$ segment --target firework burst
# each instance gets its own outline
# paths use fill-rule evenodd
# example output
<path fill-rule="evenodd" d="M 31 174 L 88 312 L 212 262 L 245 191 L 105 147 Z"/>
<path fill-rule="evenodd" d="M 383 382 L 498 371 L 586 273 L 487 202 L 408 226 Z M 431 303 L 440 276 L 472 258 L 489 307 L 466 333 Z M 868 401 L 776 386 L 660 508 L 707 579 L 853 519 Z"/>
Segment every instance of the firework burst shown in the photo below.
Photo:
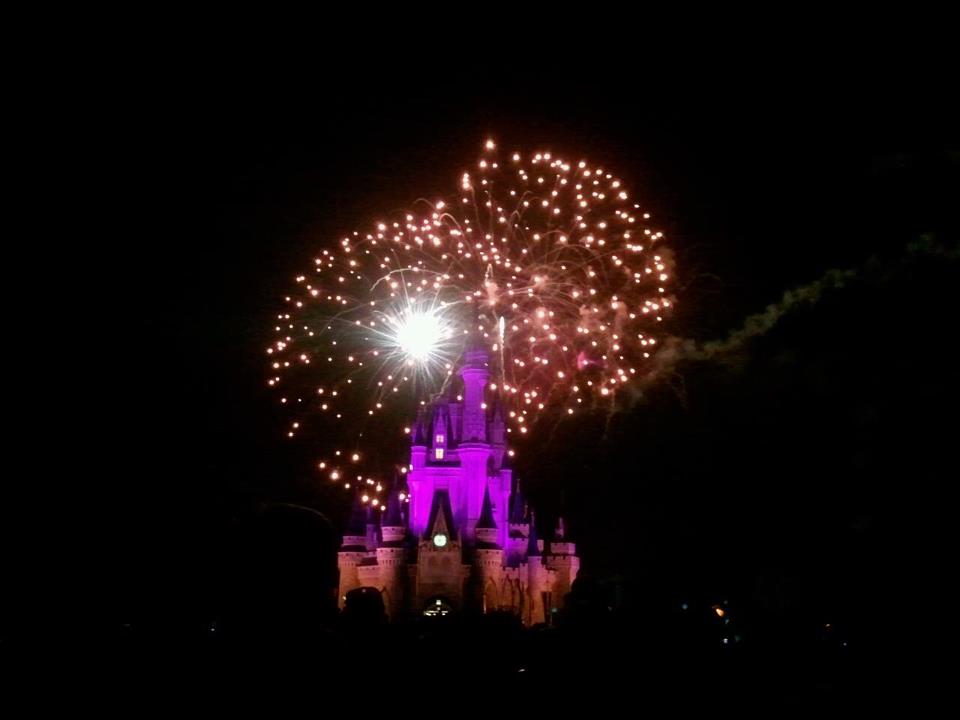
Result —
<path fill-rule="evenodd" d="M 672 306 L 670 254 L 644 208 L 632 199 L 620 179 L 587 161 L 570 162 L 549 152 L 500 154 L 494 142 L 488 140 L 475 167 L 460 176 L 455 196 L 415 202 L 411 211 L 376 222 L 368 232 L 354 232 L 318 253 L 309 272 L 299 276 L 275 325 L 275 339 L 266 350 L 272 367 L 268 380 L 292 415 L 285 432 L 292 438 L 305 434 L 312 439 L 357 437 L 370 419 L 394 405 L 410 411 L 414 403 L 446 390 L 467 339 L 487 345 L 492 358 L 492 388 L 504 399 L 510 431 L 525 435 L 544 414 L 572 415 L 599 402 L 609 403 L 648 374 L 662 338 L 661 324 Z M 382 488 L 382 482 L 358 472 L 362 453 L 357 445 L 354 450 L 330 449 L 330 457 L 317 464 L 332 480 L 366 489 Z M 347 459 L 359 467 L 344 470 Z"/>

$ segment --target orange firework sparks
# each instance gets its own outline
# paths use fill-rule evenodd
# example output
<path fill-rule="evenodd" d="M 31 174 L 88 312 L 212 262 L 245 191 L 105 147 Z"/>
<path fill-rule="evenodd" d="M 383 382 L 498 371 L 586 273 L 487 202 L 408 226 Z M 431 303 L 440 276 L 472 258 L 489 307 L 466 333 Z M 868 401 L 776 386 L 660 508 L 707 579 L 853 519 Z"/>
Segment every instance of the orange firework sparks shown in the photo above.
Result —
<path fill-rule="evenodd" d="M 418 201 L 410 211 L 378 221 L 367 233 L 355 232 L 318 253 L 309 272 L 299 276 L 275 325 L 275 339 L 266 351 L 270 360 L 269 384 L 292 415 L 284 431 L 290 438 L 308 432 L 329 437 L 331 424 L 349 425 L 357 433 L 356 419 L 378 415 L 391 406 L 445 390 L 468 335 L 488 345 L 495 363 L 493 388 L 509 407 L 509 432 L 527 433 L 545 411 L 569 416 L 598 401 L 609 403 L 648 369 L 661 339 L 660 325 L 672 307 L 670 254 L 649 215 L 611 172 L 583 161 L 570 162 L 549 152 L 499 154 L 496 143 L 488 140 L 474 168 L 461 174 L 455 195 L 442 200 Z M 339 451 L 318 465 L 332 479 L 369 489 L 376 481 L 332 467 L 353 453 Z"/>

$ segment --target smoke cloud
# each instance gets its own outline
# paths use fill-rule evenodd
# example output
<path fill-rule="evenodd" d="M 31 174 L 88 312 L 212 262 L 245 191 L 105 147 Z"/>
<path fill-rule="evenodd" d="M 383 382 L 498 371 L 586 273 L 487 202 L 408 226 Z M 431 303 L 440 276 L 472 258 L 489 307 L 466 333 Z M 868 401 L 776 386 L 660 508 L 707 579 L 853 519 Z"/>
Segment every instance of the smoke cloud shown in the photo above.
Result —
<path fill-rule="evenodd" d="M 678 363 L 685 361 L 708 361 L 717 360 L 740 351 L 753 339 L 766 334 L 784 318 L 797 310 L 816 305 L 827 293 L 843 289 L 860 280 L 870 271 L 884 268 L 874 256 L 858 267 L 847 269 L 830 269 L 820 278 L 810 283 L 786 291 L 778 302 L 770 304 L 761 312 L 748 316 L 741 326 L 730 331 L 726 338 L 701 342 L 693 339 L 674 337 L 667 339 L 657 359 L 657 366 L 648 374 L 648 380 L 652 382 L 673 371 Z M 888 274 L 899 270 L 907 263 L 925 258 L 953 261 L 960 260 L 960 244 L 943 244 L 931 235 L 924 235 L 906 246 L 904 254 L 895 262 L 885 268 Z"/>

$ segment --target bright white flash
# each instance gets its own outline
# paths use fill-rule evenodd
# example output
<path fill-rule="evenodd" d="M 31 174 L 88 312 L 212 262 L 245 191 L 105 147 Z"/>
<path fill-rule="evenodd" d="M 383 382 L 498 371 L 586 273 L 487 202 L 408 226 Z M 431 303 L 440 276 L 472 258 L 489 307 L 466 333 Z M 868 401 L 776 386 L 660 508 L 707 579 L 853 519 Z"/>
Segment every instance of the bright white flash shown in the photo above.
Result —
<path fill-rule="evenodd" d="M 427 292 L 412 298 L 399 298 L 375 311 L 377 320 L 361 330 L 364 341 L 371 342 L 377 349 L 373 353 L 382 373 L 400 375 L 405 382 L 409 378 L 415 387 L 432 390 L 452 375 L 451 369 L 462 350 L 464 329 L 459 320 L 460 311 L 457 304 L 445 302 L 434 294 Z"/>
<path fill-rule="evenodd" d="M 398 317 L 394 328 L 396 345 L 402 353 L 415 362 L 421 362 L 430 358 L 447 336 L 444 324 L 435 311 L 430 310 L 409 309 Z"/>

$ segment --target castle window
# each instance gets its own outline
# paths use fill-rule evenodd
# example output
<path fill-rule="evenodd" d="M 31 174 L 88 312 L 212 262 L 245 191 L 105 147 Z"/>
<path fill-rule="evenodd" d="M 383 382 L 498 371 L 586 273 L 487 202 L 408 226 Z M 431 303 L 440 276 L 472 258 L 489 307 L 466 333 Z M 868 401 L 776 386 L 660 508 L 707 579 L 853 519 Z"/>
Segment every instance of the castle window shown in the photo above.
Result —
<path fill-rule="evenodd" d="M 435 459 L 438 460 L 442 460 L 444 457 L 444 452 L 443 448 L 437 448 L 435 451 Z"/>
<path fill-rule="evenodd" d="M 439 445 L 443 445 L 445 440 L 445 436 L 443 434 L 439 434 L 435 436 L 435 444 Z"/>

